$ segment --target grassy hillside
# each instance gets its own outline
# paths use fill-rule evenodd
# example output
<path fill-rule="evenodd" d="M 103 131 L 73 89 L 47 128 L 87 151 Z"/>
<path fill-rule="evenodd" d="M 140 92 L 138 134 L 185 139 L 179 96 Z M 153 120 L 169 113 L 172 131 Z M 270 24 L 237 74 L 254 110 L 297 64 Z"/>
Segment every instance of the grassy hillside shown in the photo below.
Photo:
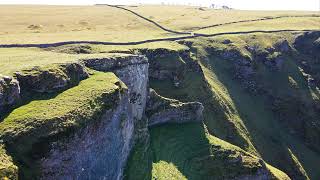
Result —
<path fill-rule="evenodd" d="M 0 40 L 1 44 L 49 43 L 67 41 L 99 41 L 118 42 L 139 41 L 148 39 L 183 36 L 178 34 L 164 31 L 153 24 L 125 10 L 107 6 L 26 6 L 0 5 Z M 319 22 L 319 14 L 312 12 L 298 12 L 290 11 L 286 12 L 260 11 L 219 10 L 207 9 L 202 10 L 196 7 L 170 6 L 140 6 L 136 7 L 125 7 L 131 10 L 150 20 L 154 21 L 166 28 L 178 31 L 196 31 L 202 27 L 246 20 L 251 20 L 264 18 L 285 17 L 288 18 L 273 19 L 262 21 L 242 23 L 230 25 L 224 25 L 215 29 L 205 29 L 198 32 L 205 33 L 226 32 L 236 30 L 265 30 L 270 29 L 274 30 L 289 29 L 320 29 L 317 25 Z M 308 16 L 302 18 L 299 16 Z"/>
<path fill-rule="evenodd" d="M 206 8 L 193 7 L 187 6 L 161 6 L 143 5 L 145 6 L 129 7 L 128 8 L 134 11 L 159 23 L 169 28 L 176 30 L 183 30 L 190 31 L 198 29 L 200 27 L 204 27 L 212 25 L 221 24 L 246 20 L 254 20 L 264 18 L 280 17 L 289 16 L 312 16 L 314 15 L 319 16 L 319 13 L 315 12 L 291 11 L 254 11 L 232 10 L 218 10 Z"/>
<path fill-rule="evenodd" d="M 42 153 L 46 153 L 48 147 L 46 140 L 54 138 L 62 138 L 75 130 L 93 122 L 98 117 L 107 109 L 111 108 L 118 102 L 119 94 L 124 87 L 119 86 L 119 79 L 112 73 L 96 73 L 89 78 L 83 81 L 77 86 L 69 89 L 58 94 L 50 94 L 43 95 L 22 106 L 15 109 L 1 121 L 0 126 L 1 150 L 0 158 L 6 160 L 0 165 L 7 169 L 16 173 L 18 168 L 15 165 L 19 166 L 19 178 L 26 179 L 35 178 L 37 174 L 38 166 L 35 162 L 35 158 Z M 6 152 L 1 148 L 5 145 L 13 160 L 5 154 Z M 10 178 L 10 173 L 6 174 Z M 4 177 L 2 173 L 0 178 Z"/>
<path fill-rule="evenodd" d="M 131 159 L 127 170 L 126 179 L 199 179 L 227 179 L 240 176 L 253 174 L 256 172 L 263 166 L 259 160 L 259 159 L 245 152 L 239 148 L 210 135 L 201 124 L 186 124 L 184 125 L 166 125 L 154 128 L 150 130 L 151 138 L 150 145 L 145 146 L 144 148 L 138 146 Z M 289 178 L 281 172 L 271 170 L 274 176 L 282 177 L 284 180 Z"/>
<path fill-rule="evenodd" d="M 315 180 L 320 179 L 318 164 L 320 164 L 320 95 L 319 34 L 296 45 L 297 38 L 307 30 L 320 31 L 320 15 L 316 12 L 216 10 L 206 8 L 177 6 L 121 6 L 129 10 L 106 6 L 0 6 L 0 74 L 13 75 L 14 72 L 32 68 L 36 66 L 49 67 L 53 64 L 77 61 L 90 58 L 97 59 L 116 55 L 137 54 L 147 55 L 149 62 L 149 84 L 160 96 L 176 99 L 182 102 L 199 101 L 204 105 L 204 122 L 199 124 L 165 125 L 148 129 L 150 134 L 142 139 L 137 139 L 125 172 L 125 179 L 209 179 L 256 178 L 255 174 L 264 173 L 271 179 L 290 179 Z M 117 91 L 118 78 L 112 73 L 99 73 L 93 72 L 92 76 L 67 90 L 50 94 L 42 94 L 40 98 L 30 96 L 30 101 L 8 113 L 0 123 L 0 157 L 3 161 L 0 166 L 9 170 L 0 173 L 17 173 L 17 167 L 12 163 L 12 159 L 28 174 L 28 168 L 35 168 L 28 154 L 33 144 L 50 133 L 56 133 L 89 121 L 111 102 L 101 101 L 102 97 Z M 191 36 L 174 41 L 170 40 L 138 44 L 99 45 L 91 43 L 81 44 L 47 46 L 40 48 L 1 48 L 6 44 L 39 44 L 72 41 L 126 42 L 185 36 Z M 257 31 L 278 31 L 276 32 L 228 34 L 228 32 Z M 227 33 L 214 37 L 196 37 L 194 33 L 206 35 L 218 33 Z M 56 129 L 50 125 L 51 121 L 58 124 Z M 285 32 L 285 30 L 295 30 L 295 32 Z M 15 138 L 23 134 L 23 138 Z M 12 157 L 7 155 L 7 150 Z"/>
<path fill-rule="evenodd" d="M 161 31 L 146 22 L 118 9 L 104 6 L 100 7 L 90 6 L 7 6 L 1 5 L 0 8 L 0 30 L 0 40 L 2 44 L 21 43 L 36 43 L 57 42 L 74 40 L 109 41 L 133 41 L 153 38 L 158 37 L 166 37 L 167 35 Z M 142 32 L 148 31 L 147 35 Z"/>
<path fill-rule="evenodd" d="M 262 34 L 234 36 L 226 36 L 222 38 L 193 40 L 191 49 L 195 57 L 201 65 L 204 75 L 205 81 L 200 75 L 193 72 L 188 72 L 183 80 L 183 84 L 181 88 L 175 88 L 170 81 L 151 81 L 151 87 L 155 89 L 163 96 L 179 99 L 183 101 L 201 101 L 205 106 L 205 122 L 210 133 L 229 142 L 233 143 L 254 154 L 261 157 L 267 162 L 282 170 L 290 175 L 304 179 L 308 176 L 312 179 L 318 179 L 320 174 L 316 171 L 317 165 L 320 161 L 317 150 L 309 146 L 299 135 L 303 130 L 292 130 L 292 125 L 298 122 L 287 124 L 285 119 L 290 117 L 283 118 L 273 110 L 272 97 L 290 98 L 301 99 L 301 101 L 291 106 L 290 101 L 283 105 L 290 110 L 306 112 L 303 116 L 308 117 L 308 113 L 311 108 L 307 106 L 297 108 L 300 103 L 306 104 L 317 103 L 319 98 L 318 89 L 313 89 L 306 85 L 306 80 L 303 74 L 299 69 L 300 65 L 298 61 L 297 55 L 287 55 L 286 60 L 281 70 L 277 71 L 273 71 L 268 69 L 262 64 L 249 52 L 247 47 L 253 46 L 261 50 L 276 46 L 277 42 L 285 40 L 292 42 L 295 35 L 283 33 L 267 35 Z M 246 88 L 244 84 L 240 80 L 236 78 L 237 71 L 233 67 L 233 61 L 243 57 L 247 57 L 256 64 L 257 89 L 263 93 L 255 93 Z M 222 58 L 219 52 L 231 52 L 233 51 L 240 52 L 241 56 L 234 58 Z M 229 39 L 233 43 L 228 44 L 224 44 L 225 39 Z M 292 84 L 293 78 L 298 87 Z M 282 108 L 281 113 L 285 114 L 285 110 Z M 320 116 L 316 115 L 315 120 Z M 296 116 L 302 116 L 296 113 Z"/>

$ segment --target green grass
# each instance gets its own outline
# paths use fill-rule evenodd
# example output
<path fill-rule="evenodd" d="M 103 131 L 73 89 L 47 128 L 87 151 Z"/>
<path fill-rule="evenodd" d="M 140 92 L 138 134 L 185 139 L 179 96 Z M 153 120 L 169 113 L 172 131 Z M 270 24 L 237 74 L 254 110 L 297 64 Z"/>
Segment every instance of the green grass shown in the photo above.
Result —
<path fill-rule="evenodd" d="M 212 91 L 219 96 L 222 101 L 232 109 L 228 112 L 237 122 L 245 127 L 245 131 L 241 131 L 239 127 L 241 134 L 255 147 L 256 151 L 264 160 L 286 172 L 298 172 L 306 176 L 308 175 L 313 179 L 319 179 L 319 173 L 314 169 L 320 161 L 319 155 L 306 146 L 299 138 L 289 133 L 289 129 L 285 128 L 278 117 L 272 111 L 268 105 L 268 101 L 267 97 L 251 95 L 243 89 L 239 83 L 233 77 L 233 71 L 230 62 L 209 54 L 209 59 L 203 62 L 203 67 L 206 79 L 212 88 Z M 258 65 L 258 81 L 266 90 L 271 92 L 275 96 L 285 97 L 289 95 L 296 95 L 296 98 L 301 98 L 307 103 L 313 101 L 309 93 L 309 89 L 306 84 L 298 67 L 294 60 L 295 57 L 288 57 L 285 62 L 283 69 L 279 72 L 271 72 L 265 69 L 263 65 Z M 272 35 L 268 42 L 263 40 L 260 45 L 262 49 L 272 45 L 277 41 L 273 41 Z M 300 89 L 292 88 L 288 79 L 289 76 L 295 79 Z M 253 42 L 245 44 L 249 46 L 257 42 L 256 39 L 266 39 L 257 35 Z M 291 114 L 295 114 L 295 108 L 288 104 L 288 110 Z M 219 132 L 215 128 L 212 132 Z M 248 35 L 245 40 L 251 38 Z M 288 147 L 293 151 L 287 151 Z M 218 134 L 217 137 L 224 137 Z M 209 128 L 215 127 L 208 125 Z M 247 148 L 239 145 L 249 151 Z M 302 170 L 300 163 L 302 164 Z"/>
<path fill-rule="evenodd" d="M 96 73 L 88 79 L 83 81 L 77 86 L 67 90 L 50 99 L 32 101 L 28 104 L 16 109 L 0 123 L 0 131 L 3 138 L 12 138 L 28 132 L 36 130 L 35 127 L 44 125 L 47 123 L 58 123 L 56 121 L 70 117 L 71 119 L 61 124 L 61 129 L 52 129 L 52 132 L 62 130 L 66 127 L 74 126 L 82 123 L 77 122 L 78 118 L 86 120 L 104 107 L 105 104 L 113 104 L 112 99 L 108 100 L 107 98 L 110 93 L 112 95 L 119 87 L 114 84 L 120 81 L 113 73 Z M 43 130 L 44 133 L 50 133 L 50 131 Z"/>
<path fill-rule="evenodd" d="M 241 52 L 242 56 L 247 56 L 253 58 L 252 54 L 246 50 L 245 46 L 257 46 L 259 50 L 263 51 L 267 48 L 273 47 L 276 43 L 286 40 L 291 44 L 293 40 L 294 34 L 286 33 L 277 33 L 272 35 L 258 34 L 250 35 L 228 36 L 208 39 L 202 38 L 193 41 L 192 51 L 200 62 L 204 73 L 204 79 L 197 73 L 191 72 L 187 72 L 182 84 L 182 88 L 175 88 L 170 81 L 164 81 L 152 80 L 149 85 L 156 90 L 160 95 L 177 99 L 184 101 L 199 101 L 203 103 L 205 107 L 204 114 L 205 122 L 210 133 L 220 138 L 238 146 L 251 153 L 259 156 L 272 165 L 292 175 L 299 174 L 298 176 L 304 179 L 308 176 L 312 179 L 318 179 L 320 174 L 316 170 L 317 165 L 320 161 L 318 153 L 306 146 L 302 139 L 291 133 L 290 126 L 285 126 L 282 121 L 274 112 L 271 108 L 269 99 L 265 96 L 256 96 L 243 89 L 243 86 L 238 81 L 234 79 L 234 71 L 232 67 L 232 60 L 224 60 L 217 56 L 212 50 L 218 51 L 235 50 Z M 256 66 L 259 79 L 258 80 L 259 84 L 268 92 L 275 96 L 292 99 L 290 96 L 296 97 L 294 99 L 308 104 L 319 99 L 318 93 L 308 87 L 295 59 L 298 56 L 286 56 L 285 62 L 282 69 L 278 72 L 273 72 L 269 70 L 263 65 L 258 63 Z M 297 106 L 289 100 L 286 105 L 288 111 L 295 116 Z M 222 43 L 224 39 L 229 39 L 233 42 L 228 45 Z M 308 113 L 309 110 L 305 109 L 304 112 Z M 293 79 L 296 85 L 292 85 Z M 285 109 L 280 112 L 286 113 Z"/>
<path fill-rule="evenodd" d="M 18 170 L 17 166 L 14 165 L 12 161 L 12 158 L 6 154 L 6 151 L 3 145 L 0 145 L 0 177 L 3 179 L 7 178 L 8 179 L 17 179 Z"/>
<path fill-rule="evenodd" d="M 174 36 L 173 34 L 168 34 L 144 21 L 124 11 L 118 9 L 105 6 L 61 6 L 19 5 L 0 5 L 0 15 L 2 18 L 0 21 L 0 38 L 1 44 L 41 43 L 47 43 L 78 40 L 99 41 L 135 41 L 147 39 Z M 36 27 L 42 27 L 34 29 L 28 27 L 33 25 Z"/>
<path fill-rule="evenodd" d="M 247 31 L 264 30 L 315 30 L 319 30 L 320 17 L 296 17 L 294 18 L 284 18 L 271 20 L 267 20 L 259 22 L 250 22 L 235 24 L 228 25 L 217 27 L 210 28 L 197 31 L 195 32 L 199 33 L 210 34 L 214 33 L 229 32 Z"/>
<path fill-rule="evenodd" d="M 165 125 L 150 129 L 150 144 L 148 148 L 135 150 L 130 159 L 126 173 L 126 179 L 200 179 L 226 179 L 243 175 L 251 175 L 261 168 L 261 165 L 258 158 L 249 154 L 237 147 L 210 135 L 201 124 L 185 124 L 181 125 L 178 124 L 174 125 Z M 284 177 L 286 177 L 281 171 L 277 172 Z M 236 160 L 241 157 L 241 161 Z M 152 159 L 152 165 L 150 162 Z"/>
<path fill-rule="evenodd" d="M 167 179 L 174 180 L 187 180 L 187 179 L 177 168 L 173 163 L 169 163 L 165 161 L 160 161 L 156 163 L 153 163 L 152 174 L 152 179 L 165 180 L 169 180 Z"/>
<path fill-rule="evenodd" d="M 177 37 L 182 35 L 169 33 L 162 30 L 150 23 L 126 11 L 106 6 L 66 6 L 14 5 L 0 5 L 0 12 L 0 43 L 5 44 L 40 43 L 50 43 L 66 41 L 99 41 L 120 42 L 137 41 L 156 38 Z M 231 11 L 207 9 L 203 12 L 196 7 L 176 6 L 139 6 L 137 7 L 127 7 L 146 17 L 151 17 L 151 19 L 170 29 L 181 31 L 191 31 L 200 27 L 223 23 L 269 17 L 288 16 L 306 16 L 319 15 L 315 12 L 281 11 L 249 11 L 231 10 Z M 220 27 L 202 30 L 197 32 L 206 33 L 211 33 L 232 31 L 263 30 L 296 29 L 319 29 L 319 17 L 305 17 L 299 18 L 290 17 L 279 19 L 269 20 L 261 22 L 254 22 L 226 25 Z"/>
<path fill-rule="evenodd" d="M 1 55 L 0 66 L 5 68 L 0 68 L 0 74 L 8 75 L 12 75 L 14 72 L 35 67 L 36 66 L 48 66 L 57 63 L 76 62 L 82 59 L 99 58 L 107 58 L 113 56 L 117 56 L 117 54 L 100 53 L 96 54 L 70 54 L 47 51 L 37 48 L 0 48 L 0 57 Z"/>
<path fill-rule="evenodd" d="M 300 11 L 257 11 L 235 10 L 219 10 L 204 8 L 203 7 L 204 11 L 199 9 L 199 7 L 181 6 L 169 6 L 147 5 L 144 5 L 136 7 L 126 7 L 132 10 L 137 12 L 146 17 L 150 17 L 151 16 L 154 21 L 158 22 L 166 27 L 176 30 L 185 30 L 189 31 L 195 29 L 193 28 L 223 23 L 245 20 L 249 20 L 262 18 L 269 17 L 288 16 L 315 15 L 320 15 L 316 12 Z"/>
<path fill-rule="evenodd" d="M 36 166 L 33 162 L 30 154 L 32 150 L 36 150 L 36 152 L 41 153 L 46 150 L 41 147 L 35 148 L 36 144 L 43 142 L 44 139 L 60 134 L 67 134 L 75 129 L 83 126 L 97 119 L 105 110 L 113 107 L 117 104 L 119 91 L 122 91 L 121 88 L 127 88 L 123 85 L 119 86 L 119 79 L 112 73 L 101 73 L 97 72 L 88 79 L 81 81 L 79 85 L 69 89 L 53 97 L 35 100 L 12 111 L 0 124 L 0 136 L 2 140 L 8 147 L 15 161 L 18 161 L 22 168 L 24 175 L 28 176 L 29 170 L 25 170 L 24 168 L 36 168 Z"/>

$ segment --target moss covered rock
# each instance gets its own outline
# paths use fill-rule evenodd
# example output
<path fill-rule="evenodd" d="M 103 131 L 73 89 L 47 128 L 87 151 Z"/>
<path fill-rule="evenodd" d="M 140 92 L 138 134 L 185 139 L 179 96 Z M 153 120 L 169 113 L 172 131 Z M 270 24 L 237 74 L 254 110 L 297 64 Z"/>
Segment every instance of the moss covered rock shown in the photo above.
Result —
<path fill-rule="evenodd" d="M 113 73 L 95 73 L 90 78 L 80 82 L 80 84 L 57 95 L 48 99 L 34 100 L 27 104 L 16 109 L 7 116 L 0 124 L 0 140 L 5 144 L 11 155 L 18 162 L 19 169 L 21 168 L 20 174 L 22 178 L 29 178 L 33 176 L 37 169 L 34 159 L 39 158 L 49 150 L 41 144 L 51 143 L 52 138 L 62 138 L 78 128 L 85 127 L 86 124 L 98 119 L 106 110 L 111 109 L 118 103 L 120 97 L 119 94 L 127 88 Z"/>
<path fill-rule="evenodd" d="M 46 92 L 54 92 L 66 89 L 67 88 L 78 83 L 89 76 L 88 72 L 82 64 L 73 62 L 74 63 L 56 64 L 50 65 L 42 67 L 35 67 L 18 72 L 14 73 L 20 83 L 22 91 L 26 91 L 39 92 L 41 93 Z"/>
<path fill-rule="evenodd" d="M 170 98 L 165 98 L 159 95 L 153 90 L 151 88 L 149 95 L 148 101 L 146 109 L 146 114 L 149 118 L 148 122 L 148 126 L 152 127 L 153 126 L 162 124 L 167 123 L 180 123 L 193 122 L 197 122 L 199 123 L 203 121 L 203 110 L 204 108 L 202 104 L 198 102 L 193 102 L 183 103 L 177 100 L 169 99 Z"/>

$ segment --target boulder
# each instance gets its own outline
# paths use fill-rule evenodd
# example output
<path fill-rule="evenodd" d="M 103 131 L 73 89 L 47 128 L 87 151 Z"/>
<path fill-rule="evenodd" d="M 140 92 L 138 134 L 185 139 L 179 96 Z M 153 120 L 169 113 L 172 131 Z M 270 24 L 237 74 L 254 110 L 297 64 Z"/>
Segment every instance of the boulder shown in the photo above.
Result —
<path fill-rule="evenodd" d="M 20 88 L 19 83 L 17 80 L 13 78 L 8 76 L 4 76 L 0 75 L 0 112 L 11 106 L 14 106 L 20 99 Z"/>

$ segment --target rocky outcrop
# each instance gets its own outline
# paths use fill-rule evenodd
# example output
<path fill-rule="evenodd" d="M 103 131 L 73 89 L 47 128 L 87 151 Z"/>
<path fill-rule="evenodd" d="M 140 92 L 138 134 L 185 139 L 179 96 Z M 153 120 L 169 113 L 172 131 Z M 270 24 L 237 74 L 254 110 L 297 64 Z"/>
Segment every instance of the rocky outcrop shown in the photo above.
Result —
<path fill-rule="evenodd" d="M 57 64 L 45 67 L 36 67 L 29 69 L 24 70 L 20 72 L 16 72 L 15 75 L 20 83 L 21 89 L 23 91 L 29 91 L 42 93 L 46 92 L 54 92 L 66 89 L 69 87 L 78 83 L 82 80 L 87 78 L 89 76 L 84 66 L 80 63 L 74 62 L 75 63 Z"/>
<path fill-rule="evenodd" d="M 291 46 L 290 46 L 288 41 L 286 40 L 282 40 L 284 41 L 277 42 L 274 46 L 275 51 L 281 52 L 283 53 L 287 53 L 291 51 L 292 50 Z"/>
<path fill-rule="evenodd" d="M 264 60 L 263 58 L 263 62 L 269 69 L 273 71 L 277 71 L 281 70 L 282 67 L 284 63 L 285 59 L 280 53 L 275 53 L 268 55 Z"/>
<path fill-rule="evenodd" d="M 305 78 L 311 88 L 315 88 L 316 86 L 320 87 L 320 75 L 318 65 L 319 67 L 320 61 L 320 31 L 316 31 L 312 32 L 307 32 L 298 36 L 295 40 L 294 45 L 298 53 L 303 55 L 298 60 L 300 64 L 303 69 Z"/>
<path fill-rule="evenodd" d="M 180 52 L 173 50 L 162 48 L 159 48 L 155 49 L 139 49 L 139 53 L 140 53 L 146 56 L 149 60 L 150 65 L 149 68 L 149 77 L 153 79 L 160 80 L 169 80 L 173 82 L 174 86 L 178 87 L 180 86 L 180 82 L 183 80 L 185 73 L 187 69 L 187 64 L 184 60 L 180 55 L 180 54 L 184 52 Z"/>
<path fill-rule="evenodd" d="M 94 124 L 88 126 L 64 140 L 53 143 L 49 155 L 41 160 L 42 175 L 41 179 L 121 179 L 122 177 L 124 167 L 132 146 L 134 123 L 133 113 L 134 109 L 131 109 L 128 91 L 120 95 L 120 102 L 111 110 L 106 111 Z"/>
<path fill-rule="evenodd" d="M 148 59 L 144 56 L 138 55 L 123 55 L 119 56 L 107 58 L 95 59 L 87 59 L 82 61 L 86 66 L 95 70 L 101 71 L 108 72 L 112 71 L 128 86 L 130 98 L 130 104 L 134 110 L 132 113 L 134 117 L 139 121 L 142 117 L 144 112 L 147 96 L 148 85 L 149 73 L 148 69 L 149 67 Z"/>
<path fill-rule="evenodd" d="M 93 125 L 88 125 L 83 129 L 64 140 L 53 143 L 48 157 L 41 159 L 42 179 L 122 179 L 124 167 L 133 145 L 135 126 L 144 116 L 145 106 L 147 99 L 148 77 L 148 60 L 143 56 L 130 55 L 126 56 L 121 56 L 97 59 L 89 59 L 83 60 L 85 65 L 93 69 L 100 71 L 108 72 L 113 71 L 124 83 L 128 88 L 126 92 L 121 95 L 119 104 L 115 104 L 112 109 L 105 112 L 102 117 L 97 120 Z"/>
<path fill-rule="evenodd" d="M 310 55 L 314 57 L 320 58 L 320 45 L 319 41 L 320 35 L 320 31 L 315 31 L 311 32 L 306 32 L 300 35 L 295 39 L 294 46 L 299 52 L 305 54 Z"/>
<path fill-rule="evenodd" d="M 148 126 L 150 127 L 166 123 L 180 123 L 193 122 L 197 122 L 199 123 L 203 121 L 203 116 L 202 111 L 203 113 L 204 108 L 202 104 L 198 102 L 193 102 L 183 103 L 179 101 L 171 99 L 165 98 L 157 94 L 154 90 L 150 89 L 147 106 L 146 109 L 146 114 L 148 118 Z"/>
<path fill-rule="evenodd" d="M 10 107 L 15 105 L 20 99 L 20 89 L 19 82 L 11 77 L 7 76 L 4 76 L 0 75 L 0 115 L 2 111 L 4 111 Z M 1 115 L 0 117 L 1 119 Z"/>

